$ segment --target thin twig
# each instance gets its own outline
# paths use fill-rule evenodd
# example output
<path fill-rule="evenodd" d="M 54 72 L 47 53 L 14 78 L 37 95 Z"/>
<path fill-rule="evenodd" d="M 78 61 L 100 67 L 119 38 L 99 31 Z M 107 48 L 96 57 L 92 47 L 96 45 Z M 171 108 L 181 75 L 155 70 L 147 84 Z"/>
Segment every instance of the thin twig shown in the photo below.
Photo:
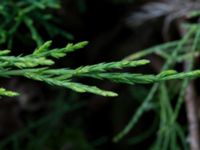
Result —
<path fill-rule="evenodd" d="M 190 149 L 193 150 L 200 150 L 200 143 L 199 130 L 198 119 L 197 112 L 196 95 L 194 87 L 194 83 L 192 82 L 191 81 L 187 88 L 185 95 L 185 99 L 187 115 L 189 127 L 189 135 Z"/>

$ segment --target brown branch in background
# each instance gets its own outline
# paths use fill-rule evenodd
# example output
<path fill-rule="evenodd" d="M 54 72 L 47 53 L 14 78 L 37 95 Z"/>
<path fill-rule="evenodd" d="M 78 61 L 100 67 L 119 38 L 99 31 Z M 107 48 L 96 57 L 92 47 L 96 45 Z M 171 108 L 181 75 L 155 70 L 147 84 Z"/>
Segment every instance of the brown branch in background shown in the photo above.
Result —
<path fill-rule="evenodd" d="M 187 115 L 189 132 L 189 136 L 190 150 L 200 150 L 200 143 L 199 130 L 198 119 L 198 115 L 197 106 L 198 108 L 197 101 L 197 96 L 195 91 L 194 82 L 192 81 L 191 80 L 186 90 L 185 97 L 186 111 Z M 184 70 L 188 70 L 190 63 L 189 61 L 185 61 L 184 66 Z"/>
<path fill-rule="evenodd" d="M 193 150 L 200 150 L 200 143 L 199 130 L 197 110 L 197 99 L 195 91 L 194 84 L 195 83 L 191 82 L 190 83 L 187 88 L 185 97 L 186 107 L 188 121 L 189 127 L 189 135 L 190 149 Z"/>

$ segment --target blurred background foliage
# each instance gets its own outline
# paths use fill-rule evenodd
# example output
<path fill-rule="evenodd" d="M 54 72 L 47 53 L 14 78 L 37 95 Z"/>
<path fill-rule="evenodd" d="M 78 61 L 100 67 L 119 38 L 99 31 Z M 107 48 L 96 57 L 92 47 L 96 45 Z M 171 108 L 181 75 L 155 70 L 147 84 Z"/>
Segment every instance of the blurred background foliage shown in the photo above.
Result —
<path fill-rule="evenodd" d="M 21 78 L 15 78 L 13 79 L 4 79 L 0 81 L 2 86 L 21 93 L 21 95 L 15 98 L 8 98 L 2 97 L 0 103 L 0 149 L 25 150 L 52 150 L 56 149 L 65 150 L 88 150 L 113 149 L 117 150 L 142 149 L 173 149 L 189 149 L 188 134 L 187 108 L 183 104 L 185 90 L 189 82 L 188 80 L 178 81 L 162 82 L 158 84 L 140 85 L 128 85 L 114 84 L 104 81 L 98 81 L 90 79 L 78 79 L 84 83 L 97 85 L 105 89 L 116 91 L 120 95 L 115 98 L 108 98 L 90 94 L 80 94 L 60 88 L 57 88 Z M 189 71 L 199 67 L 199 37 L 200 31 L 198 13 L 199 4 L 188 1 L 180 5 L 179 0 L 171 1 L 160 0 L 159 2 L 144 0 L 51 0 L 1 0 L 0 7 L 0 49 L 16 49 L 11 52 L 15 55 L 24 54 L 30 54 L 27 50 L 40 45 L 45 41 L 52 39 L 55 47 L 63 46 L 67 42 L 76 42 L 88 40 L 91 43 L 83 50 L 69 55 L 67 59 L 64 58 L 58 61 L 57 67 L 69 66 L 76 67 L 96 63 L 114 61 L 122 59 L 138 59 L 144 57 L 151 60 L 151 64 L 135 69 L 129 69 L 129 71 L 154 74 L 167 69 L 175 69 L 179 71 Z M 196 106 L 198 106 L 199 100 L 199 78 L 193 83 L 196 94 Z M 191 64 L 185 69 L 185 63 Z M 196 112 L 198 119 L 200 113 Z M 182 12 L 178 10 L 186 10 Z M 177 8 L 175 12 L 176 4 Z"/>

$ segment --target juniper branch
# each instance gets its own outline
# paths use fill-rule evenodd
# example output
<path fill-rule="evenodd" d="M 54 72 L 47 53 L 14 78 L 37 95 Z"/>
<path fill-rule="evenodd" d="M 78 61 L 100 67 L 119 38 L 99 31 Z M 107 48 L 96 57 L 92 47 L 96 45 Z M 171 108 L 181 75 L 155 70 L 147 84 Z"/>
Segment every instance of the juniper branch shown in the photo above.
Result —
<path fill-rule="evenodd" d="M 148 75 L 135 73 L 123 72 L 116 72 L 116 69 L 122 69 L 126 67 L 135 67 L 145 65 L 150 62 L 147 60 L 142 60 L 132 61 L 124 60 L 116 62 L 102 63 L 97 64 L 93 65 L 79 67 L 76 69 L 62 68 L 54 69 L 50 69 L 54 62 L 53 58 L 59 58 L 64 56 L 68 53 L 73 51 L 84 47 L 88 42 L 82 42 L 75 44 L 68 44 L 65 48 L 50 49 L 52 41 L 48 41 L 36 50 L 31 54 L 24 56 L 8 56 L 9 52 L 8 50 L 5 50 L 0 53 L 0 63 L 1 61 L 0 70 L 0 76 L 4 77 L 23 76 L 35 80 L 45 82 L 52 85 L 59 86 L 71 89 L 78 92 L 88 92 L 104 96 L 118 96 L 114 92 L 102 90 L 94 86 L 85 85 L 80 83 L 75 83 L 73 80 L 80 77 L 87 77 L 99 79 L 105 79 L 119 83 L 133 84 L 135 83 L 144 84 L 148 84 L 162 81 L 175 79 L 194 78 L 200 76 L 200 71 L 196 70 L 196 71 L 182 73 L 178 73 L 174 70 L 170 70 L 162 72 L 158 75 Z M 115 72 L 111 72 L 114 68 Z M 48 57 L 53 57 L 49 59 Z"/>

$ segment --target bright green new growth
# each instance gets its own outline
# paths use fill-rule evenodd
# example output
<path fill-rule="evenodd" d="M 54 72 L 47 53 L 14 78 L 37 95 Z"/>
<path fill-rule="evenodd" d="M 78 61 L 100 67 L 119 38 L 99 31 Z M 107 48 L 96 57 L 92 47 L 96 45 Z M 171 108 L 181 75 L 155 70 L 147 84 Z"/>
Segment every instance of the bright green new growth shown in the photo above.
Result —
<path fill-rule="evenodd" d="M 10 51 L 8 50 L 1 51 L 0 56 L 1 65 L 0 63 L 1 71 L 0 76 L 2 77 L 23 76 L 31 79 L 45 82 L 52 85 L 60 86 L 74 90 L 81 93 L 86 92 L 97 94 L 104 96 L 117 96 L 117 94 L 113 92 L 109 91 L 105 91 L 100 89 L 95 86 L 90 86 L 79 83 L 72 82 L 73 77 L 77 77 L 90 75 L 105 72 L 112 69 L 120 69 L 126 67 L 134 67 L 142 65 L 150 62 L 146 60 L 136 61 L 124 61 L 108 63 L 102 63 L 90 66 L 86 66 L 75 69 L 69 69 L 65 68 L 57 69 L 48 68 L 54 64 L 54 60 L 52 58 L 58 59 L 65 56 L 68 53 L 84 47 L 89 42 L 81 42 L 77 44 L 68 44 L 66 47 L 57 49 L 49 49 L 52 42 L 48 41 L 42 45 L 42 46 L 35 50 L 32 54 L 24 56 L 8 56 Z M 0 92 L 2 93 L 0 95 L 14 96 L 17 94 L 7 92 L 7 93 Z"/>
<path fill-rule="evenodd" d="M 8 97 L 18 96 L 19 94 L 15 92 L 9 91 L 3 88 L 0 88 L 0 95 L 3 96 L 10 96 Z"/>
<path fill-rule="evenodd" d="M 9 50 L 5 50 L 1 51 L 0 56 L 0 76 L 2 77 L 23 76 L 30 79 L 45 82 L 51 85 L 62 86 L 60 87 L 68 88 L 81 93 L 87 92 L 96 94 L 104 96 L 111 96 L 109 97 L 117 96 L 117 93 L 112 92 L 103 90 L 95 86 L 86 85 L 79 83 L 73 81 L 74 78 L 83 77 L 89 77 L 99 79 L 107 79 L 114 82 L 121 83 L 132 84 L 136 83 L 145 84 L 168 80 L 177 79 L 192 78 L 200 76 L 200 71 L 195 71 L 183 73 L 178 73 L 174 70 L 170 70 L 162 72 L 158 75 L 148 75 L 124 72 L 116 72 L 116 68 L 117 69 L 122 69 L 126 67 L 135 67 L 145 65 L 150 62 L 147 60 L 140 60 L 134 61 L 130 60 L 124 60 L 117 62 L 101 63 L 93 65 L 87 66 L 83 66 L 76 69 L 63 68 L 55 69 L 49 68 L 55 63 L 53 59 L 54 58 L 58 59 L 65 56 L 69 53 L 82 48 L 86 46 L 89 42 L 82 42 L 75 44 L 67 44 L 67 46 L 63 48 L 50 49 L 52 42 L 48 41 L 38 48 L 31 54 L 24 56 L 9 56 Z M 16 96 L 18 93 L 7 91 L 5 89 L 1 89 L 0 95 L 9 96 Z M 114 68 L 115 72 L 111 72 Z"/>

